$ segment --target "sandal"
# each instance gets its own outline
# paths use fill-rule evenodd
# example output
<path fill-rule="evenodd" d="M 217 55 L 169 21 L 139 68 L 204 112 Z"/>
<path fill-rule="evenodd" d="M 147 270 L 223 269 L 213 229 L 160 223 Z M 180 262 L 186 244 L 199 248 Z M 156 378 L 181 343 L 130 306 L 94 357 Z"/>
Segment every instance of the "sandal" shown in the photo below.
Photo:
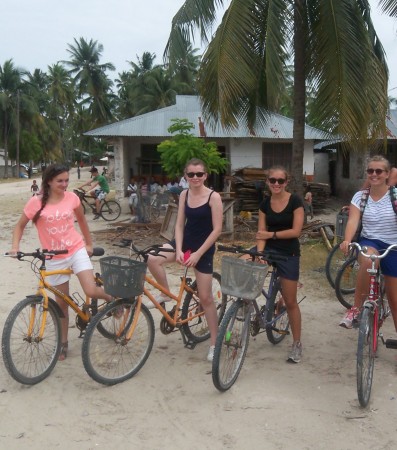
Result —
<path fill-rule="evenodd" d="M 67 356 L 68 346 L 68 341 L 65 341 L 67 342 L 61 344 L 61 349 L 58 360 L 60 361 L 64 361 L 65 360 Z"/>

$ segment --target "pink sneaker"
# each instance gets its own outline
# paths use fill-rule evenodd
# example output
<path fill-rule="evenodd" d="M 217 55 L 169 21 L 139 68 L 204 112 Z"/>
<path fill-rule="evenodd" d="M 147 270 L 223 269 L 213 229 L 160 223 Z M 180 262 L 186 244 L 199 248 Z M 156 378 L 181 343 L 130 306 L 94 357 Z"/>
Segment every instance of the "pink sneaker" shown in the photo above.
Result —
<path fill-rule="evenodd" d="M 344 317 L 339 324 L 339 326 L 349 329 L 353 328 L 353 323 L 357 320 L 360 312 L 358 308 L 353 306 L 351 309 L 347 310 L 347 311 Z"/>

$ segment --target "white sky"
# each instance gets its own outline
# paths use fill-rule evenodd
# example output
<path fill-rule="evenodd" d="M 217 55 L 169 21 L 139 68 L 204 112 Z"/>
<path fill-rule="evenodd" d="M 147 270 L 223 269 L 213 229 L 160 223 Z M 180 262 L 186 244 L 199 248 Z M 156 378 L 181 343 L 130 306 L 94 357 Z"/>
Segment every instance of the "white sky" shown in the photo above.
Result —
<path fill-rule="evenodd" d="M 61 60 L 70 59 L 66 49 L 68 44 L 74 44 L 74 38 L 95 39 L 105 47 L 101 63 L 112 62 L 117 69 L 110 77 L 116 79 L 118 73 L 131 68 L 127 61 L 137 61 L 136 55 L 141 56 L 145 50 L 157 55 L 156 62 L 161 63 L 164 49 L 169 35 L 172 18 L 185 0 L 62 0 L 5 0 L 0 15 L 0 65 L 12 58 L 15 65 L 31 72 L 36 68 L 47 71 L 47 67 Z M 390 74 L 389 94 L 397 98 L 397 20 L 381 14 L 377 5 L 379 0 L 369 0 L 372 7 L 372 16 L 377 32 L 386 51 Z M 198 41 L 194 47 L 201 47 Z"/>

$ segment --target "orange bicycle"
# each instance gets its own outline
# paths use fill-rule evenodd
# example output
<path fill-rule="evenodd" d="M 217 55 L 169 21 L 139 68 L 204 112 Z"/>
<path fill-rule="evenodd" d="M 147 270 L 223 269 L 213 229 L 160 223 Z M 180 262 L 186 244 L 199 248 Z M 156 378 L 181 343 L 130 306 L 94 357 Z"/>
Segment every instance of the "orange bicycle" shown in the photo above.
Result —
<path fill-rule="evenodd" d="M 105 257 L 100 260 L 103 279 L 106 292 L 120 299 L 110 304 L 94 317 L 88 326 L 82 348 L 83 363 L 87 372 L 95 381 L 107 385 L 119 383 L 132 377 L 142 368 L 150 354 L 154 340 L 155 330 L 153 318 L 149 310 L 142 301 L 142 293 L 153 303 L 163 316 L 160 322 L 160 331 L 167 335 L 174 331 L 180 331 L 185 347 L 192 349 L 199 343 L 211 337 L 203 309 L 200 304 L 196 281 L 187 276 L 188 268 L 183 269 L 177 294 L 172 293 L 146 274 L 148 256 L 175 250 L 155 245 L 139 250 L 129 241 L 124 241 L 124 248 L 129 246 L 139 260 L 115 256 Z M 221 293 L 221 276 L 217 273 L 213 273 L 213 295 L 217 310 L 219 324 L 226 310 L 227 296 Z M 167 312 L 165 303 L 158 303 L 153 294 L 148 290 L 149 286 L 171 298 L 174 302 L 172 309 Z M 100 331 L 104 328 L 112 332 L 107 337 Z"/>
<path fill-rule="evenodd" d="M 91 319 L 107 302 L 103 301 L 100 306 L 97 299 L 84 298 L 77 292 L 71 295 L 66 295 L 50 284 L 46 279 L 50 275 L 74 273 L 70 269 L 46 271 L 45 261 L 56 255 L 67 253 L 67 250 L 37 250 L 30 253 L 18 252 L 16 257 L 23 262 L 28 256 L 33 271 L 38 278 L 39 282 L 36 293 L 28 296 L 14 306 L 6 320 L 2 335 L 2 353 L 5 366 L 12 378 L 23 384 L 32 385 L 42 381 L 49 375 L 56 365 L 61 349 L 61 324 L 60 319 L 64 316 L 56 301 L 49 297 L 48 292 L 56 295 L 63 299 L 76 313 L 76 325 L 80 332 L 80 337 L 83 337 L 86 328 Z M 101 248 L 95 248 L 92 256 L 102 256 L 105 251 Z M 99 286 L 103 285 L 100 275 L 96 273 L 94 282 Z M 105 335 L 109 335 L 103 324 L 99 329 Z"/>

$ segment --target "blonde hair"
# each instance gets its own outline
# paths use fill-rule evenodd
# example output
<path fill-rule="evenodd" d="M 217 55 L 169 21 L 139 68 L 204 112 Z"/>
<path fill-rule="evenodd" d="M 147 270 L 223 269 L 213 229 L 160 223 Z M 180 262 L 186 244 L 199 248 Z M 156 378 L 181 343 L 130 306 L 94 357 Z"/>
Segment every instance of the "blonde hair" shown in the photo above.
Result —
<path fill-rule="evenodd" d="M 367 167 L 368 169 L 368 165 L 372 162 L 379 162 L 383 163 L 387 172 L 390 172 L 391 166 L 390 162 L 385 158 L 381 155 L 376 155 L 368 159 L 367 163 Z"/>

